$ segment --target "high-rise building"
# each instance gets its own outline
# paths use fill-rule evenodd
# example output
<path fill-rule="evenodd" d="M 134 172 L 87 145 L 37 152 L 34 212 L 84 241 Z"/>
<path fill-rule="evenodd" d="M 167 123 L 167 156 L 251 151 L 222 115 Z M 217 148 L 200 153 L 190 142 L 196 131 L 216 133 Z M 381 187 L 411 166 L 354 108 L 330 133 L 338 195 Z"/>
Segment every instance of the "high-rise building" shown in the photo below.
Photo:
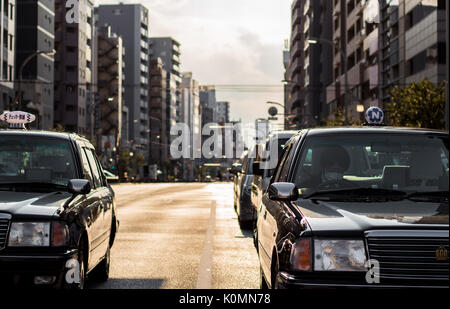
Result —
<path fill-rule="evenodd" d="M 349 119 L 363 119 L 363 112 L 358 112 L 357 105 L 363 105 L 367 108 L 374 105 L 379 105 L 378 100 L 378 47 L 378 29 L 377 24 L 372 20 L 366 20 L 365 16 L 368 9 L 366 1 L 354 0 L 347 1 L 341 0 L 335 0 L 333 8 L 333 42 L 335 42 L 333 61 L 333 81 L 327 89 L 327 102 L 330 114 L 338 108 L 345 110 L 346 105 L 348 112 L 347 114 Z"/>
<path fill-rule="evenodd" d="M 381 0 L 380 5 L 380 26 L 381 38 L 380 42 L 381 48 L 380 52 L 382 60 L 380 66 L 382 87 L 381 96 L 383 103 L 390 102 L 389 89 L 395 85 L 406 86 L 413 82 L 417 82 L 427 78 L 436 85 L 446 79 L 446 73 L 448 69 L 446 63 L 446 38 L 446 21 L 448 17 L 446 13 L 447 0 L 429 0 L 425 1 L 413 0 L 403 0 L 393 1 Z"/>
<path fill-rule="evenodd" d="M 0 24 L 0 42 L 2 47 L 0 50 L 0 111 L 6 110 L 10 110 L 16 107 L 12 104 L 15 98 L 14 84 L 15 76 L 16 31 L 15 27 L 16 23 L 16 0 L 1 0 L 0 15 L 2 17 L 2 21 Z"/>
<path fill-rule="evenodd" d="M 319 125 L 323 119 L 328 116 L 328 110 L 326 107 L 326 96 L 325 89 L 332 81 L 332 68 L 333 62 L 332 57 L 333 45 L 326 42 L 332 42 L 332 0 L 320 0 L 316 1 L 302 0 L 293 1 L 292 10 L 292 26 L 290 52 L 289 51 L 290 61 L 287 71 L 287 86 L 289 91 L 287 103 L 288 109 L 286 113 L 296 115 L 296 117 L 289 117 L 290 123 L 289 127 L 295 127 L 300 128 Z"/>
<path fill-rule="evenodd" d="M 217 102 L 216 103 L 216 107 L 214 111 L 214 122 L 217 123 L 229 123 L 230 121 L 230 113 L 229 115 L 230 107 L 230 103 L 226 101 L 219 101 Z"/>
<path fill-rule="evenodd" d="M 16 77 L 20 80 L 16 84 L 18 92 L 20 87 L 21 106 L 19 108 L 34 113 L 37 119 L 31 126 L 40 129 L 48 130 L 54 127 L 54 91 L 53 87 L 54 75 L 54 56 L 52 52 L 54 48 L 55 30 L 55 5 L 54 1 L 46 0 L 38 0 L 34 1 L 24 0 L 16 0 L 17 7 L 16 64 Z M 19 71 L 23 64 L 22 77 Z M 9 1 L 4 0 L 5 3 Z M 44 53 L 37 53 L 40 51 Z"/>
<path fill-rule="evenodd" d="M 216 108 L 216 91 L 214 86 L 208 85 L 204 85 L 206 86 L 199 86 L 199 95 L 200 103 L 202 111 L 201 113 L 202 117 L 202 126 L 214 122 L 214 111 Z"/>
<path fill-rule="evenodd" d="M 95 38 L 96 42 L 96 58 L 97 94 L 97 100 L 99 116 L 99 126 L 98 135 L 100 139 L 100 145 L 97 145 L 97 150 L 103 154 L 102 158 L 104 166 L 110 165 L 109 159 L 113 158 L 114 152 L 120 147 L 122 136 L 122 129 L 123 91 L 123 71 L 125 67 L 124 61 L 125 53 L 122 38 L 116 34 L 111 32 L 111 27 L 98 27 Z"/>
<path fill-rule="evenodd" d="M 110 26 L 112 31 L 122 38 L 125 51 L 125 71 L 126 83 L 124 84 L 125 92 L 124 98 L 129 114 L 129 133 L 130 145 L 135 151 L 140 152 L 147 157 L 149 150 L 149 135 L 150 131 L 149 112 L 149 97 L 148 93 L 149 77 L 149 46 L 148 42 L 149 20 L 148 9 L 144 6 L 140 4 L 125 4 L 121 3 L 116 5 L 100 5 L 97 10 L 98 14 L 98 26 Z"/>
<path fill-rule="evenodd" d="M 181 118 L 181 99 L 180 86 L 182 81 L 181 76 L 180 63 L 181 65 L 180 56 L 180 44 L 175 39 L 168 37 L 163 37 L 159 38 L 149 38 L 150 46 L 150 56 L 152 59 L 161 58 L 163 66 L 167 73 L 166 79 L 167 85 L 166 105 L 167 107 L 167 120 L 168 132 L 170 132 L 170 128 L 178 122 Z"/>
<path fill-rule="evenodd" d="M 167 120 L 167 104 L 166 100 L 167 92 L 167 73 L 163 66 L 161 58 L 157 58 L 155 59 L 150 59 L 150 81 L 149 86 L 150 108 L 150 163 L 158 165 L 161 170 L 163 170 L 163 175 L 167 175 L 166 170 L 169 159 L 169 139 L 170 131 L 168 131 Z"/>
<path fill-rule="evenodd" d="M 94 92 L 93 87 L 92 64 L 93 52 L 92 48 L 93 40 L 93 1 L 89 0 L 79 0 L 78 5 L 77 18 L 68 18 L 68 9 L 64 0 L 55 0 L 55 47 L 56 53 L 55 57 L 54 78 L 54 122 L 56 126 L 62 126 L 66 132 L 75 132 L 82 135 L 89 135 L 87 124 L 88 115 L 94 112 L 95 103 L 93 100 Z"/>
<path fill-rule="evenodd" d="M 182 75 L 182 82 L 180 86 L 180 89 L 182 101 L 182 107 L 181 118 L 182 122 L 188 126 L 190 131 L 189 148 L 190 158 L 183 161 L 184 180 L 194 181 L 194 171 L 196 167 L 195 160 L 201 158 L 201 149 L 202 145 L 201 142 L 202 134 L 201 111 L 201 107 L 199 97 L 199 86 L 197 81 L 193 78 L 193 74 L 190 72 L 184 72 Z"/>

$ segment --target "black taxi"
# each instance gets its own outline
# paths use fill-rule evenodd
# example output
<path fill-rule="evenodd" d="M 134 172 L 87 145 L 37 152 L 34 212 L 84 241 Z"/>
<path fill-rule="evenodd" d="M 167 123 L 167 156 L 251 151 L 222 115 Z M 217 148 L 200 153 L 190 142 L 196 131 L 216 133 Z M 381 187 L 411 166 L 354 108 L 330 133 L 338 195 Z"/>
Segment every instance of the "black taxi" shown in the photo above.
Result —
<path fill-rule="evenodd" d="M 449 208 L 448 204 L 449 182 L 449 132 L 420 129 L 364 126 L 349 128 L 317 128 L 300 131 L 285 147 L 270 184 L 258 206 L 258 248 L 261 271 L 261 284 L 262 288 L 323 287 L 449 287 L 448 247 L 449 243 Z M 262 173 L 261 168 L 254 168 L 255 174 Z"/>
<path fill-rule="evenodd" d="M 113 190 L 109 185 L 91 143 L 79 135 L 38 131 L 10 130 L 0 130 L 0 285 L 15 286 L 38 286 L 83 289 L 87 276 L 101 280 L 107 280 L 109 275 L 110 253 L 118 227 Z"/>

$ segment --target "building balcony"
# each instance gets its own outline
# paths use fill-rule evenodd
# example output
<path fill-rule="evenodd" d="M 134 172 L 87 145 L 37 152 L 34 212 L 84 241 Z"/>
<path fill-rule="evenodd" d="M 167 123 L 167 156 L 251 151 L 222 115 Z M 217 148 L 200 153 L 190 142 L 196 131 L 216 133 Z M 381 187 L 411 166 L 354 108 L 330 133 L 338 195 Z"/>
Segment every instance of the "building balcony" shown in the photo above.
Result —
<path fill-rule="evenodd" d="M 303 32 L 303 28 L 301 24 L 295 24 L 293 27 L 293 29 L 291 37 L 291 42 L 298 41 L 302 39 Z"/>
<path fill-rule="evenodd" d="M 300 24 L 302 16 L 303 16 L 302 12 L 300 8 L 297 8 L 293 10 L 292 19 L 292 23 L 293 25 L 298 24 Z"/>

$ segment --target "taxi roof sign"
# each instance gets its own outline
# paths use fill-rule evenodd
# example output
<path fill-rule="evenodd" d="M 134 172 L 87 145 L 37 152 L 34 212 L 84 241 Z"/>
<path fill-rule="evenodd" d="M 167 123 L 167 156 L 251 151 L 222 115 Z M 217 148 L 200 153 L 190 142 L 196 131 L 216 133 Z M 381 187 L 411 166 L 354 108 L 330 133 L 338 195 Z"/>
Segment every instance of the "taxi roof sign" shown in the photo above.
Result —
<path fill-rule="evenodd" d="M 367 110 L 365 116 L 366 124 L 369 125 L 384 125 L 384 113 L 382 109 L 378 107 L 374 106 L 373 106 L 368 109 Z"/>
<path fill-rule="evenodd" d="M 26 112 L 20 111 L 14 111 L 10 112 L 6 112 L 1 115 L 0 116 L 0 120 L 5 122 L 8 123 L 10 129 L 25 129 L 25 124 L 31 123 L 32 122 L 36 119 L 35 115 Z"/>

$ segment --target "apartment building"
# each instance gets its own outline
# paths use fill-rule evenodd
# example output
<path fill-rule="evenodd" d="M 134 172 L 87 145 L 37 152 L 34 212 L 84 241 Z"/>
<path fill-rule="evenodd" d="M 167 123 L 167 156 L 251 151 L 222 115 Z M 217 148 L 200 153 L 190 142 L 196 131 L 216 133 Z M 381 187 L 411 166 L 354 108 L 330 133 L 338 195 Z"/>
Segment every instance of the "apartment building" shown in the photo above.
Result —
<path fill-rule="evenodd" d="M 124 74 L 126 79 L 124 97 L 125 103 L 128 108 L 128 114 L 130 147 L 142 154 L 147 158 L 149 153 L 149 134 L 150 130 L 149 109 L 149 96 L 148 92 L 149 76 L 149 45 L 148 41 L 149 25 L 149 12 L 147 8 L 140 4 L 125 4 L 121 3 L 116 5 L 100 5 L 97 9 L 99 26 L 110 26 L 112 31 L 122 38 L 125 51 L 125 62 L 126 64 Z"/>
<path fill-rule="evenodd" d="M 35 115 L 37 119 L 31 126 L 38 129 L 50 130 L 54 125 L 54 56 L 53 52 L 55 36 L 55 5 L 54 1 L 48 0 L 38 0 L 34 1 L 24 0 L 16 0 L 17 7 L 16 30 L 17 28 L 16 43 L 16 62 L 15 71 L 16 76 L 20 81 L 16 82 L 16 90 L 20 92 L 21 104 L 20 109 L 29 111 Z M 22 76 L 20 76 L 20 68 L 23 67 Z M 28 57 L 30 62 L 26 62 Z"/>
<path fill-rule="evenodd" d="M 16 0 L 0 0 L 0 15 L 2 18 L 2 23 L 0 23 L 0 47 L 0 111 L 15 109 L 18 106 L 13 104 L 15 99 L 14 83 L 15 77 L 16 29 L 15 30 L 16 20 Z"/>
<path fill-rule="evenodd" d="M 229 123 L 230 121 L 230 103 L 226 101 L 218 101 L 217 103 L 216 101 L 216 106 L 214 112 L 214 122 L 217 123 Z"/>
<path fill-rule="evenodd" d="M 333 0 L 333 33 L 332 40 L 335 44 L 333 54 L 333 81 L 326 91 L 328 110 L 331 115 L 338 108 L 345 110 L 347 104 L 347 111 L 348 119 L 363 119 L 363 111 L 370 106 L 379 106 L 378 81 L 379 64 L 378 48 L 378 24 L 371 19 L 366 18 L 368 9 L 367 5 L 367 1 L 353 0 L 345 1 Z M 358 106 L 364 106 L 364 109 L 358 109 Z"/>
<path fill-rule="evenodd" d="M 100 143 L 97 148 L 103 154 L 104 166 L 110 165 L 108 159 L 112 159 L 114 151 L 120 147 L 122 136 L 122 116 L 124 91 L 123 90 L 125 62 L 124 63 L 125 53 L 122 38 L 116 34 L 112 32 L 110 26 L 97 28 L 95 39 L 96 41 L 96 65 L 97 87 L 97 101 L 99 117 L 99 129 L 97 132 L 100 139 Z"/>
<path fill-rule="evenodd" d="M 190 157 L 189 159 L 185 158 L 183 161 L 183 171 L 184 179 L 190 181 L 194 181 L 194 171 L 196 167 L 195 160 L 201 158 L 201 151 L 202 143 L 201 145 L 202 134 L 201 111 L 201 107 L 199 97 L 199 86 L 197 81 L 193 77 L 192 72 L 182 72 L 182 82 L 180 86 L 182 107 L 181 114 L 181 122 L 185 124 L 189 127 L 190 134 L 189 141 L 189 151 Z"/>
<path fill-rule="evenodd" d="M 163 171 L 169 161 L 169 139 L 170 131 L 168 131 L 167 122 L 167 104 L 166 100 L 167 92 L 167 74 L 160 57 L 155 59 L 150 59 L 150 84 L 149 82 L 150 114 L 150 163 L 158 165 L 161 170 Z"/>
<path fill-rule="evenodd" d="M 395 85 L 406 86 L 413 82 L 417 82 L 426 78 L 437 84 L 446 79 L 446 37 L 446 22 L 448 18 L 445 11 L 448 4 L 446 0 L 401 0 L 395 1 L 381 0 L 380 5 L 381 60 L 380 71 L 382 86 L 380 93 L 383 103 L 389 103 L 389 89 Z"/>
<path fill-rule="evenodd" d="M 170 128 L 178 122 L 181 121 L 181 112 L 182 114 L 181 106 L 182 102 L 181 98 L 180 87 L 182 80 L 180 67 L 181 63 L 180 56 L 180 43 L 170 37 L 163 37 L 159 38 L 149 38 L 150 46 L 150 58 L 154 59 L 161 58 L 163 66 L 167 73 L 166 79 L 167 85 L 166 105 L 167 107 L 167 129 L 170 133 Z"/>
<path fill-rule="evenodd" d="M 292 3 L 292 22 L 290 51 L 284 55 L 289 57 L 286 73 L 287 106 L 286 113 L 292 114 L 286 126 L 290 128 L 295 127 L 300 128 L 318 125 L 330 114 L 326 106 L 326 86 L 332 82 L 332 61 L 333 46 L 328 42 L 332 42 L 332 0 L 321 0 L 317 1 L 303 0 L 297 0 Z"/>
<path fill-rule="evenodd" d="M 69 8 L 66 8 L 66 1 L 62 0 L 55 0 L 55 48 L 56 52 L 55 56 L 54 73 L 54 122 L 55 126 L 61 126 L 66 132 L 74 132 L 83 135 L 89 135 L 88 123 L 87 121 L 90 114 L 94 112 L 95 105 L 93 99 L 94 94 L 93 83 L 92 66 L 93 51 L 92 47 L 93 41 L 93 1 L 89 0 L 80 0 L 78 3 L 78 14 L 77 19 L 73 18 L 67 18 Z"/>

